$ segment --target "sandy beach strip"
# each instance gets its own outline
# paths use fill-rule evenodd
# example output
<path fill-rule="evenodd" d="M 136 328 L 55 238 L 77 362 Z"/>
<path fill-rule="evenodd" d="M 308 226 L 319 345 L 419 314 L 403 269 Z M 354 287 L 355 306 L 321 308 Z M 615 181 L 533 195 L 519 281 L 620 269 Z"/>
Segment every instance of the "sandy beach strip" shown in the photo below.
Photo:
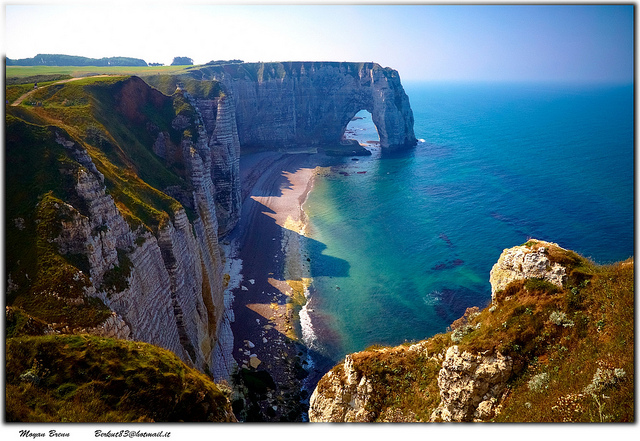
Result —
<path fill-rule="evenodd" d="M 324 161 L 318 154 L 285 154 L 273 152 L 264 152 L 241 158 L 241 175 L 243 202 L 241 220 L 228 239 L 236 244 L 237 255 L 232 257 L 242 261 L 242 281 L 234 291 L 233 308 L 235 320 L 232 324 L 234 339 L 234 355 L 239 367 L 251 370 L 267 370 L 278 387 L 271 398 L 278 409 L 275 419 L 288 410 L 282 403 L 291 401 L 290 395 L 300 392 L 299 372 L 302 361 L 302 346 L 296 343 L 295 320 L 296 304 L 304 303 L 304 290 L 310 281 L 309 271 L 304 248 L 306 218 L 302 206 L 312 188 L 316 165 Z M 273 407 L 272 402 L 264 402 L 261 407 Z"/>

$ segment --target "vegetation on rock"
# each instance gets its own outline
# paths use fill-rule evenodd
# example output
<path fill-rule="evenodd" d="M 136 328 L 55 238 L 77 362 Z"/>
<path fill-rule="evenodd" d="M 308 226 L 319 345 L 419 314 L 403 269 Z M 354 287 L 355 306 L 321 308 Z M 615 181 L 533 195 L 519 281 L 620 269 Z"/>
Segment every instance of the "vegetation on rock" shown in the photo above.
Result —
<path fill-rule="evenodd" d="M 366 378 L 373 387 L 367 405 L 371 421 L 438 421 L 431 415 L 440 403 L 437 377 L 447 349 L 456 344 L 460 353 L 466 351 L 471 354 L 502 354 L 513 360 L 513 369 L 497 413 L 489 420 L 499 422 L 634 422 L 634 263 L 632 259 L 611 265 L 597 265 L 573 252 L 553 247 L 548 251 L 553 260 L 566 264 L 570 275 L 568 282 L 561 288 L 544 281 L 530 279 L 512 282 L 505 290 L 497 293 L 496 300 L 483 310 L 469 308 L 463 317 L 453 323 L 447 333 L 437 335 L 418 344 L 424 351 L 410 350 L 411 342 L 397 348 L 373 348 L 350 356 L 353 360 L 353 369 Z M 326 395 L 334 393 L 329 376 L 324 376 L 317 386 L 317 393 Z M 333 375 L 344 376 L 342 364 L 333 369 Z M 528 246 L 538 246 L 534 241 Z"/>
<path fill-rule="evenodd" d="M 144 343 L 81 335 L 65 336 L 27 336 L 11 338 L 6 341 L 6 420 L 12 422 L 144 422 L 211 421 L 216 422 L 235 421 L 227 397 L 207 376 L 187 366 L 169 351 Z"/>

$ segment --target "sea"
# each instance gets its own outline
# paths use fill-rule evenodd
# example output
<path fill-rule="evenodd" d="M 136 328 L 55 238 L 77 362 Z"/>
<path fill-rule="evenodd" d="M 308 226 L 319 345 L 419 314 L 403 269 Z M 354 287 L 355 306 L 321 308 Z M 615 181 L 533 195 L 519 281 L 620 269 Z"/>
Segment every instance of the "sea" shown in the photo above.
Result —
<path fill-rule="evenodd" d="M 317 378 L 349 354 L 376 345 L 394 345 L 421 340 L 442 332 L 471 306 L 486 307 L 492 298 L 488 274 L 504 249 L 519 245 L 532 238 L 554 242 L 604 265 L 626 259 L 634 255 L 634 108 L 633 85 L 596 85 L 501 83 L 432 83 L 404 82 L 414 115 L 417 146 L 407 151 L 389 154 L 379 151 L 377 131 L 368 112 L 360 111 L 346 130 L 373 152 L 369 157 L 336 159 L 329 172 L 318 176 L 304 206 L 309 222 L 306 244 L 313 281 L 307 293 L 307 302 L 300 314 L 301 331 Z"/>

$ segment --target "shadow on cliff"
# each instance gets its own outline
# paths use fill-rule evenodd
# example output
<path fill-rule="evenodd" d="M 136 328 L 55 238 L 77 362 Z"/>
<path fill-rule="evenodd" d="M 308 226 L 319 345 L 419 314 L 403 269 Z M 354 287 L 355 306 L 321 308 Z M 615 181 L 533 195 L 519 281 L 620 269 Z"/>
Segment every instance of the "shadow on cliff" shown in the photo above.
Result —
<path fill-rule="evenodd" d="M 253 217 L 250 223 L 242 226 L 237 233 L 240 245 L 239 249 L 240 257 L 243 261 L 244 277 L 247 281 L 247 274 L 252 274 L 254 279 L 262 273 L 282 280 L 285 276 L 284 271 L 284 256 L 282 252 L 280 239 L 284 234 L 286 230 L 289 235 L 296 235 L 292 240 L 304 241 L 304 250 L 301 254 L 301 259 L 306 259 L 312 277 L 328 276 L 333 277 L 349 277 L 350 265 L 346 260 L 323 254 L 327 247 L 324 243 L 286 229 L 277 224 L 276 220 L 268 215 L 276 213 L 256 200 L 248 199 L 243 205 L 243 212 Z"/>

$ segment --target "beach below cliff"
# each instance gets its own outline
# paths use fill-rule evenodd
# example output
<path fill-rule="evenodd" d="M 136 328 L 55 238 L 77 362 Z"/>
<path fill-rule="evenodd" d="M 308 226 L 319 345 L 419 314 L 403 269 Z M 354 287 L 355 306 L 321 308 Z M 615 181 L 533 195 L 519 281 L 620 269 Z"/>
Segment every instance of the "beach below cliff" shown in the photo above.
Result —
<path fill-rule="evenodd" d="M 306 374 L 306 349 L 302 343 L 298 313 L 305 300 L 304 292 L 311 280 L 304 244 L 307 222 L 302 206 L 312 186 L 318 167 L 329 162 L 326 156 L 313 152 L 295 153 L 262 152 L 243 156 L 240 167 L 243 205 L 241 219 L 231 235 L 226 239 L 232 254 L 227 258 L 241 263 L 242 268 L 231 276 L 230 285 L 233 290 L 233 313 L 234 357 L 239 367 L 240 382 L 247 387 L 243 392 L 245 398 L 243 406 L 248 420 L 296 421 L 301 419 L 308 396 L 302 389 L 302 381 Z M 264 387 L 255 390 L 256 377 Z"/>

